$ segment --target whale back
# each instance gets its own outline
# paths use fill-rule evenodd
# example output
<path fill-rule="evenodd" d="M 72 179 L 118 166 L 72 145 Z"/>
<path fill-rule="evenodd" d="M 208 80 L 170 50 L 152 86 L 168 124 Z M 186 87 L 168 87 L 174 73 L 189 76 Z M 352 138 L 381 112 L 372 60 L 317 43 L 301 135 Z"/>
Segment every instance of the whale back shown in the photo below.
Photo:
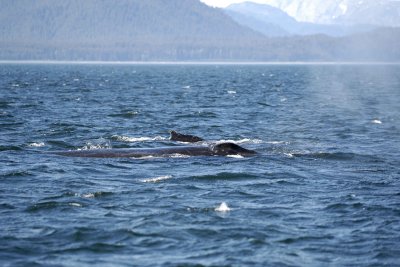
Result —
<path fill-rule="evenodd" d="M 217 144 L 212 147 L 212 151 L 218 155 L 234 155 L 249 156 L 257 154 L 256 152 L 252 150 L 246 149 L 234 143 L 228 142 L 227 143 L 223 143 Z"/>
<path fill-rule="evenodd" d="M 199 142 L 201 141 L 205 141 L 201 138 L 193 135 L 188 135 L 179 133 L 175 131 L 170 131 L 170 140 L 175 141 L 191 143 Z"/>

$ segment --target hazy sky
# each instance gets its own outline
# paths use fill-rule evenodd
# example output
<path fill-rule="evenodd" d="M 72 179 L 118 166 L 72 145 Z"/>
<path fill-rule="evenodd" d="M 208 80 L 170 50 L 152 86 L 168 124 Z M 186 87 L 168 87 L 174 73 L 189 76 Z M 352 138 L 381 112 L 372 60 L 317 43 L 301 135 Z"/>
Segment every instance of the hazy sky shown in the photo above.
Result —
<path fill-rule="evenodd" d="M 238 3 L 242 2 L 249 1 L 249 0 L 200 0 L 203 2 L 209 5 L 216 7 L 225 7 L 229 5 L 234 3 Z M 268 1 L 262 0 L 250 0 L 252 2 L 262 3 L 266 3 Z"/>
<path fill-rule="evenodd" d="M 267 0 L 199 0 L 211 6 L 218 7 L 225 7 L 231 4 L 236 3 L 245 2 L 247 1 L 259 3 L 266 3 L 269 1 Z M 393 0 L 396 1 L 400 1 L 398 0 Z M 357 0 L 353 0 L 355 1 Z"/>

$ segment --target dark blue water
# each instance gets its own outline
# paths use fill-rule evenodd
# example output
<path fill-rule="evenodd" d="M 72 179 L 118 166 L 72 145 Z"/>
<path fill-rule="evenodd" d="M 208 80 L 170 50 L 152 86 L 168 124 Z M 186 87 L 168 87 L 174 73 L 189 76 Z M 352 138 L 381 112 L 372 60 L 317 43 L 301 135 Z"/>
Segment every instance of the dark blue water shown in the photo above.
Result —
<path fill-rule="evenodd" d="M 400 65 L 394 65 L 196 65 L 12 65 L 2 64 L 0 71 L 0 266 L 157 266 L 400 266 Z M 56 150 L 143 147 L 181 145 L 167 140 L 170 129 L 200 136 L 210 141 L 233 140 L 242 146 L 260 152 L 257 156 L 249 158 L 217 157 L 182 157 L 131 159 L 68 158 L 45 153 Z M 217 210 L 224 201 L 230 210 Z"/>

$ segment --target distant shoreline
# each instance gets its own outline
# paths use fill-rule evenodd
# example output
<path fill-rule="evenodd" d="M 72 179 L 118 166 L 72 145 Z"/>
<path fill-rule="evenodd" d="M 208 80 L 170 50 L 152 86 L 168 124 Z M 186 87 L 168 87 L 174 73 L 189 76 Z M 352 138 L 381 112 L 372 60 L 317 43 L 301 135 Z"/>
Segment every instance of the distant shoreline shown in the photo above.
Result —
<path fill-rule="evenodd" d="M 344 61 L 340 62 L 332 61 L 286 61 L 273 61 L 269 62 L 245 61 L 66 61 L 44 60 L 0 60 L 0 64 L 29 64 L 36 65 L 34 64 L 43 65 L 400 65 L 400 62 L 392 62 L 370 61 L 366 62 L 360 61 Z"/>

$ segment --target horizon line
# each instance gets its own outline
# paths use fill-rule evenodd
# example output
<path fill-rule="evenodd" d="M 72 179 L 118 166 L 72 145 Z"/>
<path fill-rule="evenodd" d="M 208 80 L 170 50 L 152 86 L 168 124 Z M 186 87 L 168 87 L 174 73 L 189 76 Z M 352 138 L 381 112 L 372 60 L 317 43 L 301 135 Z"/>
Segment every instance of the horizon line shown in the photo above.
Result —
<path fill-rule="evenodd" d="M 0 64 L 33 64 L 43 65 L 47 64 L 52 65 L 122 65 L 400 65 L 400 61 L 328 61 L 102 61 L 90 60 L 86 61 L 78 60 L 0 60 Z"/>

